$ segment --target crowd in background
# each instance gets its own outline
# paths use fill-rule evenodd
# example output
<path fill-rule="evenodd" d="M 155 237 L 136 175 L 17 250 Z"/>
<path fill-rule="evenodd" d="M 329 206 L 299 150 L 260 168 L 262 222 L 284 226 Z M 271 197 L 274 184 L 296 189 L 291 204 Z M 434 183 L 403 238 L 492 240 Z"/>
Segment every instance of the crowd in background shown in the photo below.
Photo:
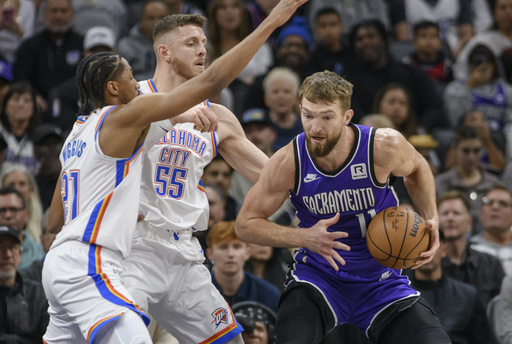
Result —
<path fill-rule="evenodd" d="M 480 343 L 478 336 L 470 334 L 489 320 L 496 343 L 512 344 L 512 332 L 496 325 L 494 313 L 500 312 L 499 319 L 512 319 L 512 233 L 512 25 L 512 0 L 310 0 L 289 22 L 276 31 L 232 84 L 210 100 L 224 105 L 236 115 L 249 139 L 269 157 L 303 131 L 297 101 L 299 87 L 304 78 L 316 72 L 328 70 L 338 73 L 354 85 L 351 107 L 354 111 L 353 123 L 399 130 L 428 161 L 435 177 L 441 227 L 447 247 L 440 259 L 445 274 L 468 283 L 485 296 L 476 307 L 490 318 L 461 325 L 449 314 L 447 331 L 454 343 Z M 276 0 L 0 0 L 0 230 L 0 249 L 3 260 L 15 260 L 13 246 L 20 245 L 20 256 L 14 268 L 21 272 L 6 284 L 1 282 L 1 297 L 5 300 L 17 288 L 38 288 L 23 280 L 40 281 L 42 262 L 54 236 L 44 231 L 44 215 L 51 202 L 60 171 L 59 154 L 66 136 L 76 119 L 78 93 L 74 81 L 76 66 L 83 57 L 99 51 L 117 51 L 131 64 L 135 78 L 140 81 L 152 78 L 156 63 L 151 32 L 157 21 L 170 14 L 201 14 L 207 17 L 208 64 L 246 38 L 279 1 Z M 225 231 L 230 239 L 236 240 L 232 223 L 251 185 L 219 157 L 205 171 L 203 181 L 212 208 L 209 227 L 221 223 L 213 233 Z M 277 310 L 277 297 L 283 289 L 287 264 L 293 259 L 287 250 L 248 245 L 240 267 L 252 276 L 271 282 L 272 300 L 251 300 L 263 303 L 268 333 L 270 313 Z M 30 326 L 9 323 L 9 302 L 3 301 L 0 313 L 0 338 L 14 326 L 20 335 L 39 343 L 48 319 L 45 315 L 26 315 Z M 288 202 L 271 219 L 282 224 L 296 225 L 294 211 Z M 216 238 L 200 237 L 210 264 L 221 255 L 210 245 Z M 396 193 L 403 204 L 411 201 L 401 178 L 392 177 Z M 497 267 L 491 277 L 477 272 L 490 264 Z M 255 313 L 255 307 L 246 305 L 239 308 L 242 316 Z M 5 225 L 18 231 L 19 239 L 12 238 L 12 231 L 1 229 Z M 417 284 L 428 294 L 435 286 Z M 37 309 L 44 314 L 44 300 L 38 300 Z M 410 275 L 413 281 L 429 279 L 424 276 Z M 431 300 L 442 314 L 440 300 Z M 212 278 L 223 273 L 219 264 Z M 486 254 L 480 261 L 473 252 Z M 473 298 L 473 290 L 463 290 Z M 26 295 L 43 295 L 34 291 Z"/>

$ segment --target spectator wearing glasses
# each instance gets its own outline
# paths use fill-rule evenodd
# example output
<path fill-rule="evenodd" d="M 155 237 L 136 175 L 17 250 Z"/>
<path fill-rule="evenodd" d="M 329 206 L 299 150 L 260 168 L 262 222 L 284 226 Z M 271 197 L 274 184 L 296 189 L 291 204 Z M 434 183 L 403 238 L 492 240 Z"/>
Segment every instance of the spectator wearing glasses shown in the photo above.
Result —
<path fill-rule="evenodd" d="M 43 335 L 48 324 L 49 317 L 47 312 L 48 304 L 41 284 L 34 281 L 23 279 L 17 271 L 19 267 L 22 257 L 22 246 L 17 229 L 10 226 L 0 225 L 0 232 L 0 343 L 41 343 Z"/>
<path fill-rule="evenodd" d="M 12 187 L 2 187 L 0 190 L 0 223 L 6 225 L 10 226 L 17 230 L 23 253 L 18 269 L 22 269 L 29 266 L 35 261 L 43 259 L 45 253 L 42 247 L 25 229 L 28 223 L 29 215 L 24 199 L 21 193 Z"/>
<path fill-rule="evenodd" d="M 492 187 L 487 191 L 482 199 L 482 206 L 479 217 L 484 230 L 483 232 L 471 238 L 472 246 L 473 249 L 490 254 L 496 257 L 500 260 L 507 275 L 512 275 L 512 234 L 511 230 L 512 222 L 512 192 L 506 187 L 502 185 L 497 185 Z"/>
<path fill-rule="evenodd" d="M 438 197 L 446 192 L 450 190 L 457 190 L 463 193 L 470 201 L 470 212 L 473 219 L 473 225 L 472 234 L 479 234 L 483 229 L 479 219 L 479 215 L 482 204 L 481 200 L 487 190 L 496 184 L 502 184 L 496 175 L 483 169 L 480 164 L 481 157 L 484 145 L 481 137 L 476 128 L 467 126 L 461 126 L 456 129 L 452 142 L 452 147 L 454 154 L 454 165 L 448 170 L 435 176 L 436 193 Z"/>

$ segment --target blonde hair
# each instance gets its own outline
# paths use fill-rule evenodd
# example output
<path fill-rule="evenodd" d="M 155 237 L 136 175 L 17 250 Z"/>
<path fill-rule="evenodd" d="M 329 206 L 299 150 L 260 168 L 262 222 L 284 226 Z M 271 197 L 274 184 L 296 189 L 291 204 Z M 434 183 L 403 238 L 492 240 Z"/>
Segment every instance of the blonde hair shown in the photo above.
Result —
<path fill-rule="evenodd" d="M 27 178 L 32 191 L 29 198 L 25 200 L 26 206 L 29 213 L 29 218 L 25 230 L 38 242 L 40 242 L 41 228 L 43 213 L 42 205 L 37 184 L 34 178 L 25 165 L 21 164 L 10 164 L 8 165 L 4 165 L 1 172 L 0 179 L 2 187 L 5 187 L 5 181 L 9 175 L 18 171 L 23 173 Z"/>
<path fill-rule="evenodd" d="M 277 80 L 283 80 L 288 82 L 293 85 L 293 87 L 296 93 L 298 92 L 300 84 L 300 80 L 296 73 L 290 69 L 285 67 L 275 67 L 266 76 L 263 81 L 263 89 L 265 93 L 269 90 L 270 86 Z"/>
<path fill-rule="evenodd" d="M 351 98 L 353 89 L 353 85 L 336 73 L 328 71 L 318 72 L 306 78 L 299 89 L 299 100 L 301 103 L 303 98 L 305 98 L 311 102 L 315 102 L 319 100 L 329 103 L 333 103 L 339 100 L 343 111 L 347 111 L 350 107 L 351 103 Z"/>

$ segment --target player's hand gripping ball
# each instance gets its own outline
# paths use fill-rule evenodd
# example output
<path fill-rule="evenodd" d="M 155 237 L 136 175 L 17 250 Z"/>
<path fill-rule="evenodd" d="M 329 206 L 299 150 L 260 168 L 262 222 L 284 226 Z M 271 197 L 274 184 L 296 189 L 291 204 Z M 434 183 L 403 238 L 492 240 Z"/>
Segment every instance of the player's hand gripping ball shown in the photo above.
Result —
<path fill-rule="evenodd" d="M 368 226 L 366 240 L 369 251 L 376 260 L 383 265 L 395 269 L 403 269 L 411 266 L 415 260 L 420 259 L 420 253 L 428 250 L 430 239 L 429 231 L 425 229 L 425 220 L 417 213 L 405 207 L 398 206 L 385 209 L 378 213 L 372 220 Z"/>

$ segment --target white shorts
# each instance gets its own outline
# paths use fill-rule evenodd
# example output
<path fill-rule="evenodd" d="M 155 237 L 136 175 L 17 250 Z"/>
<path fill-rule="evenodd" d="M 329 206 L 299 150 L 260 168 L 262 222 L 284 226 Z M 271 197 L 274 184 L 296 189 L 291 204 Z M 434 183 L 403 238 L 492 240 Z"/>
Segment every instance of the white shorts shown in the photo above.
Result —
<path fill-rule="evenodd" d="M 123 262 L 123 278 L 130 293 L 143 311 L 148 311 L 155 320 L 181 343 L 226 343 L 244 330 L 237 322 L 229 306 L 212 282 L 210 271 L 203 265 L 204 255 L 197 239 L 191 235 L 191 231 L 172 232 L 151 227 L 146 221 L 142 221 L 137 224 L 130 254 Z"/>
<path fill-rule="evenodd" d="M 149 318 L 133 302 L 120 277 L 122 257 L 120 253 L 98 246 L 76 241 L 70 241 L 51 249 L 45 258 L 42 275 L 42 282 L 49 305 L 50 323 L 43 338 L 46 343 L 92 343 L 95 336 L 103 326 L 117 319 L 124 313 L 130 310 L 139 313 L 147 325 Z"/>

